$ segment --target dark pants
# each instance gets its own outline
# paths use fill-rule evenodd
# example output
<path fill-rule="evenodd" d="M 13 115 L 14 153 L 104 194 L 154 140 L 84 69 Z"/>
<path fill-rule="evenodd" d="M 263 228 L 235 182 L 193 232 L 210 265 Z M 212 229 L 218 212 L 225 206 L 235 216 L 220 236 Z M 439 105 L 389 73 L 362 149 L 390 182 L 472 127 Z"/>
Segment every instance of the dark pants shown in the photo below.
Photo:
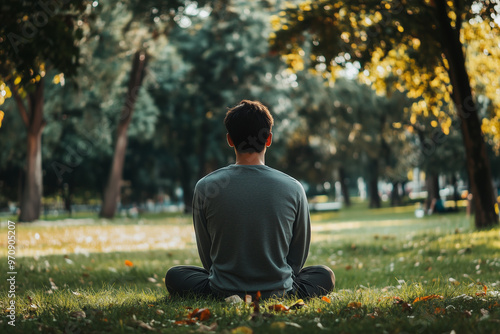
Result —
<path fill-rule="evenodd" d="M 165 278 L 165 282 L 167 289 L 171 295 L 185 296 L 189 294 L 219 297 L 227 297 L 233 294 L 244 296 L 245 292 L 236 293 L 232 292 L 222 292 L 211 289 L 208 278 L 209 274 L 204 268 L 193 266 L 176 266 L 169 269 Z M 332 291 L 335 286 L 335 276 L 332 270 L 326 266 L 318 265 L 303 268 L 297 276 L 293 277 L 293 283 L 292 288 L 289 292 L 281 291 L 266 291 L 262 292 L 262 298 L 266 298 L 274 296 L 295 295 L 299 298 L 306 298 L 324 295 Z"/>

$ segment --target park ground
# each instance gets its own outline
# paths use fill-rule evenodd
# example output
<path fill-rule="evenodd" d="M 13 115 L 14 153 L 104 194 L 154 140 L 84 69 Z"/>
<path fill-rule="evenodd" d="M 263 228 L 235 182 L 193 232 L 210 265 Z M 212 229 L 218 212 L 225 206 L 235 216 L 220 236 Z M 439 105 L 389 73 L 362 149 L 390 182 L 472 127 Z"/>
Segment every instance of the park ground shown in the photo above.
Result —
<path fill-rule="evenodd" d="M 112 221 L 88 218 L 36 222 L 32 224 L 16 224 L 15 297 L 10 299 L 7 282 L 8 262 L 7 221 L 1 221 L 0 268 L 3 276 L 0 295 L 0 332 L 5 333 L 119 333 L 150 332 L 303 333 L 328 331 L 346 333 L 372 332 L 387 333 L 500 333 L 500 228 L 478 231 L 474 229 L 473 220 L 462 212 L 416 218 L 413 206 L 366 210 L 366 204 L 356 203 L 352 207 L 338 212 L 312 213 L 313 231 L 311 251 L 306 265 L 325 264 L 334 269 L 338 285 L 333 293 L 297 303 L 297 298 L 264 300 L 252 305 L 243 301 L 230 302 L 195 298 L 170 298 L 164 286 L 164 274 L 169 267 L 180 264 L 199 264 L 190 216 L 176 214 L 147 215 L 134 219 L 121 218 Z M 11 321 L 9 307 L 11 300 L 15 300 L 15 327 Z"/>

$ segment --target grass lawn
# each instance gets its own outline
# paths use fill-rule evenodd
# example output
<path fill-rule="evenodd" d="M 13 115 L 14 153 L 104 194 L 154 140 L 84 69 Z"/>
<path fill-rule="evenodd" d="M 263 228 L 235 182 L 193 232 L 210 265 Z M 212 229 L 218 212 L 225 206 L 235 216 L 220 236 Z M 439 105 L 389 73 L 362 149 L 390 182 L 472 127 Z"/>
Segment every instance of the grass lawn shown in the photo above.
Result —
<path fill-rule="evenodd" d="M 304 307 L 285 310 L 297 302 L 295 298 L 260 301 L 259 313 L 254 313 L 254 307 L 243 302 L 233 303 L 195 298 L 177 299 L 169 297 L 162 281 L 168 267 L 179 264 L 201 264 L 198 258 L 190 216 L 172 214 L 131 219 L 120 218 L 113 221 L 85 218 L 16 225 L 15 326 L 9 325 L 9 282 L 7 224 L 2 220 L 0 243 L 0 268 L 2 275 L 0 331 L 4 333 L 56 333 L 193 332 L 256 333 L 331 332 L 424 333 L 500 333 L 500 228 L 475 232 L 472 220 L 461 213 L 432 216 L 418 219 L 413 214 L 414 207 L 366 209 L 364 204 L 356 203 L 353 207 L 336 212 L 312 214 L 313 228 L 311 251 L 306 265 L 326 264 L 334 270 L 337 280 L 336 291 L 327 296 L 304 301 Z M 208 310 L 196 313 L 196 308 Z"/>

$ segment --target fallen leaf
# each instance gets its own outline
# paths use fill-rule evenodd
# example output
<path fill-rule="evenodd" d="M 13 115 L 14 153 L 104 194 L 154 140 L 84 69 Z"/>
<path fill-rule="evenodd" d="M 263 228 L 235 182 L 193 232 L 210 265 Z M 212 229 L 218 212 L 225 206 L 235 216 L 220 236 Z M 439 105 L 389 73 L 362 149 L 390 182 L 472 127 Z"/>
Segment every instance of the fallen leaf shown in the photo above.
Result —
<path fill-rule="evenodd" d="M 403 303 L 401 304 L 403 312 L 408 311 L 406 312 L 411 312 L 413 309 L 411 304 L 407 303 Z"/>
<path fill-rule="evenodd" d="M 155 278 L 151 277 L 148 277 L 147 280 L 152 283 L 156 283 L 157 282 Z"/>
<path fill-rule="evenodd" d="M 490 305 L 489 306 L 490 310 L 492 307 L 500 307 L 500 303 L 496 302 L 494 303 L 496 304 Z"/>
<path fill-rule="evenodd" d="M 329 303 L 331 303 L 331 301 L 327 296 L 323 296 L 321 299 L 326 302 Z"/>
<path fill-rule="evenodd" d="M 291 311 L 292 310 L 295 309 L 299 309 L 305 306 L 306 306 L 306 305 L 302 299 L 297 300 L 292 306 L 290 306 Z"/>
<path fill-rule="evenodd" d="M 207 326 L 203 324 L 199 324 L 199 329 L 198 327 L 197 332 L 208 332 L 215 331 L 219 325 L 215 322 L 208 326 Z"/>
<path fill-rule="evenodd" d="M 489 318 L 489 311 L 485 309 L 481 308 L 480 311 L 480 312 L 482 316 L 479 320 L 484 320 L 488 318 Z"/>
<path fill-rule="evenodd" d="M 487 293 L 487 286 L 483 284 L 482 283 L 483 287 L 483 291 L 476 293 L 476 296 L 485 296 Z"/>
<path fill-rule="evenodd" d="M 285 322 L 286 325 L 298 328 L 302 328 L 299 324 L 291 322 Z"/>
<path fill-rule="evenodd" d="M 140 320 L 135 323 L 139 326 L 138 327 L 152 331 L 155 331 L 155 329 L 148 324 Z"/>
<path fill-rule="evenodd" d="M 345 268 L 346 271 L 347 269 L 347 271 L 352 269 L 352 266 L 351 265 L 347 265 Z"/>
<path fill-rule="evenodd" d="M 395 300 L 394 303 L 395 304 L 401 305 L 402 309 L 403 312 L 407 311 L 410 312 L 414 309 L 413 308 L 411 304 L 406 302 L 400 298 L 398 297 L 394 297 Z"/>
<path fill-rule="evenodd" d="M 124 262 L 126 266 L 131 267 L 135 266 L 134 265 L 130 260 L 125 260 L 125 262 Z"/>
<path fill-rule="evenodd" d="M 352 302 L 348 304 L 347 307 L 355 309 L 360 308 L 361 308 L 362 304 L 359 302 Z"/>
<path fill-rule="evenodd" d="M 86 313 L 82 310 L 78 310 L 80 311 L 75 311 L 70 313 L 70 317 L 76 318 L 79 319 L 86 318 Z"/>
<path fill-rule="evenodd" d="M 178 320 L 174 322 L 174 324 L 179 325 L 191 325 L 197 322 L 195 321 L 197 320 L 191 319 L 181 319 L 183 320 Z"/>
<path fill-rule="evenodd" d="M 226 302 L 229 303 L 234 304 L 239 303 L 243 301 L 239 295 L 233 295 L 226 298 L 225 299 Z M 251 300 L 251 297 L 250 298 Z"/>
<path fill-rule="evenodd" d="M 434 311 L 434 314 L 444 314 L 446 313 L 446 309 L 444 308 L 436 307 Z"/>
<path fill-rule="evenodd" d="M 156 314 L 161 315 L 165 314 L 164 313 L 164 311 L 160 309 L 157 309 L 156 312 Z"/>
<path fill-rule="evenodd" d="M 455 279 L 451 277 L 450 276 L 449 281 L 450 283 L 456 286 L 460 284 L 460 282 Z"/>
<path fill-rule="evenodd" d="M 240 326 L 231 330 L 231 333 L 234 334 L 253 334 L 253 330 L 250 328 L 246 326 Z"/>
<path fill-rule="evenodd" d="M 201 321 L 207 320 L 209 319 L 211 314 L 209 309 L 208 308 L 204 308 L 200 309 L 196 308 L 192 313 L 188 314 L 188 318 L 191 319 L 198 319 Z"/>
<path fill-rule="evenodd" d="M 417 302 L 430 300 L 433 299 L 443 299 L 444 297 L 439 295 L 433 294 L 434 295 L 430 295 L 416 298 L 413 302 L 413 304 Z"/>
<path fill-rule="evenodd" d="M 268 306 L 268 309 L 271 311 L 280 312 L 285 312 L 289 311 L 289 307 L 286 306 L 282 304 L 276 304 Z"/>
<path fill-rule="evenodd" d="M 50 286 L 51 284 L 51 289 L 55 290 L 59 289 L 58 288 L 55 283 L 53 279 L 51 278 L 49 278 Z"/>

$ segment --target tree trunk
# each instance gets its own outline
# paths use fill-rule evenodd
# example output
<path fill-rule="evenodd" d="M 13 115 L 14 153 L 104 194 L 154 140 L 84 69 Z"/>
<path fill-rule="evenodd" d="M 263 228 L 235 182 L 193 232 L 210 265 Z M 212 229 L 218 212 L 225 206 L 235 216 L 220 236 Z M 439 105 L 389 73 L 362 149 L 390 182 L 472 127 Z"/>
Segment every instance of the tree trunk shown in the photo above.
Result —
<path fill-rule="evenodd" d="M 381 202 L 380 197 L 378 191 L 378 160 L 376 159 L 369 159 L 371 160 L 370 164 L 369 179 L 368 184 L 369 192 L 369 196 L 370 200 L 369 205 L 370 208 L 380 208 L 381 206 Z"/>
<path fill-rule="evenodd" d="M 345 170 L 343 166 L 338 167 L 339 179 L 341 186 L 341 188 L 342 196 L 344 200 L 344 205 L 348 207 L 349 206 L 351 205 L 349 193 L 346 180 Z"/>
<path fill-rule="evenodd" d="M 448 71 L 453 89 L 452 97 L 460 120 L 464 144 L 466 151 L 467 168 L 475 209 L 475 224 L 477 228 L 484 228 L 498 224 L 498 215 L 495 211 L 494 205 L 496 201 L 493 194 L 491 172 L 478 113 L 477 105 L 473 99 L 468 74 L 465 65 L 465 59 L 462 45 L 460 41 L 460 22 L 455 23 L 458 28 L 454 29 L 447 14 L 446 1 L 435 1 L 438 18 L 443 33 L 442 40 L 444 54 L 449 65 Z"/>
<path fill-rule="evenodd" d="M 393 188 L 391 192 L 391 206 L 400 206 L 401 204 L 401 196 L 399 190 L 399 186 L 400 182 L 396 181 L 392 183 Z"/>
<path fill-rule="evenodd" d="M 439 183 L 438 174 L 434 173 L 428 173 L 426 176 L 426 183 L 427 193 L 426 208 L 425 208 L 427 213 L 431 207 L 433 201 L 436 200 L 436 201 L 440 199 L 439 188 L 440 190 Z"/>
<path fill-rule="evenodd" d="M 181 169 L 180 173 L 180 177 L 181 185 L 183 192 L 184 213 L 192 213 L 192 201 L 194 193 L 194 189 L 192 181 L 193 176 L 197 174 L 194 172 L 189 160 L 186 156 L 179 156 L 179 164 Z"/>
<path fill-rule="evenodd" d="M 26 163 L 23 188 L 21 196 L 19 221 L 24 222 L 31 222 L 40 218 L 41 206 L 41 199 L 43 192 L 42 169 L 41 140 L 45 123 L 43 119 L 44 91 L 44 80 L 42 77 L 35 85 L 34 91 L 28 95 L 29 114 L 27 111 L 24 103 L 18 93 L 15 85 L 10 86 L 14 96 L 19 111 L 27 129 L 27 148 Z"/>
<path fill-rule="evenodd" d="M 455 203 L 455 210 L 458 211 L 458 201 L 460 198 L 460 194 L 458 193 L 458 189 L 457 178 L 455 174 L 453 174 L 451 178 L 451 182 L 453 187 L 453 199 Z"/>
<path fill-rule="evenodd" d="M 117 130 L 117 136 L 114 154 L 107 185 L 104 192 L 103 202 L 100 213 L 100 217 L 107 218 L 113 218 L 115 214 L 120 194 L 121 185 L 125 155 L 127 146 L 127 132 L 133 113 L 135 104 L 141 87 L 147 61 L 147 54 L 143 51 L 137 51 L 134 56 L 126 100 L 125 104 L 122 110 L 120 121 Z"/>

